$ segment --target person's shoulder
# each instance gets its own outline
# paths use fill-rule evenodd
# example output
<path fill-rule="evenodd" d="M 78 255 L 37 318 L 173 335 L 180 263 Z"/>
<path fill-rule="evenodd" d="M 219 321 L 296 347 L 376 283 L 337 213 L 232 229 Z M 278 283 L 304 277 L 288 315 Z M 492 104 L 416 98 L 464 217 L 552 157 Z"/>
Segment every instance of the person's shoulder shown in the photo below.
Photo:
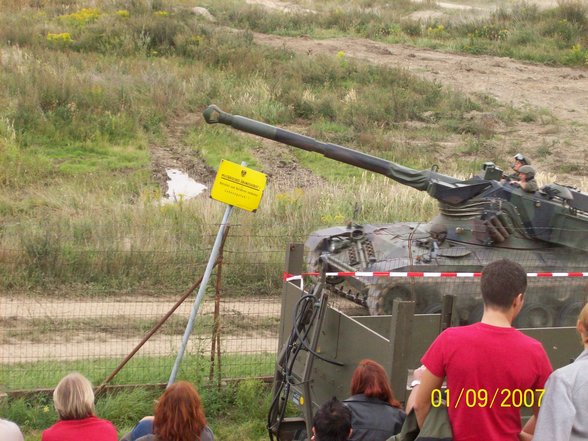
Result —
<path fill-rule="evenodd" d="M 98 424 L 106 426 L 110 426 L 114 427 L 114 424 L 110 421 L 106 419 L 100 418 L 96 416 L 88 417 L 90 418 L 88 419 L 96 424 Z"/>
<path fill-rule="evenodd" d="M 538 340 L 532 337 L 525 334 L 520 330 L 513 327 L 508 329 L 511 329 L 512 336 L 517 339 L 524 344 L 544 352 L 543 344 Z"/>
<path fill-rule="evenodd" d="M 23 438 L 22 433 L 18 425 L 13 422 L 8 420 L 0 419 L 0 434 L 4 437 L 8 440 L 22 440 Z"/>
<path fill-rule="evenodd" d="M 145 435 L 137 439 L 136 441 L 158 441 L 158 439 L 156 435 L 152 434 L 147 434 L 149 435 Z"/>
<path fill-rule="evenodd" d="M 538 185 L 535 180 L 530 180 L 532 181 L 527 181 L 525 186 L 524 189 L 527 192 L 536 192 L 538 189 Z"/>
<path fill-rule="evenodd" d="M 455 345 L 460 345 L 464 342 L 467 342 L 472 339 L 475 339 L 475 325 L 458 326 L 450 327 L 442 331 L 435 339 L 429 350 L 436 353 L 443 347 L 452 347 Z"/>
<path fill-rule="evenodd" d="M 0 418 L 0 428 L 2 428 L 2 430 L 11 431 L 17 431 L 21 432 L 17 424 L 11 421 Z"/>
<path fill-rule="evenodd" d="M 365 402 L 369 400 L 364 394 L 355 394 L 357 395 L 353 395 L 344 400 L 343 401 L 344 404 L 348 404 L 356 402 Z"/>
<path fill-rule="evenodd" d="M 546 387 L 556 392 L 570 394 L 575 385 L 578 374 L 578 366 L 574 366 L 574 363 L 557 369 L 552 372 L 547 380 Z"/>
<path fill-rule="evenodd" d="M 107 432 L 113 433 L 118 437 L 118 432 L 116 428 L 112 422 L 111 421 L 94 416 L 95 417 L 90 417 L 90 424 L 100 430 L 104 433 L 109 433 Z"/>
<path fill-rule="evenodd" d="M 201 434 L 201 441 L 214 441 L 214 434 L 212 430 L 209 426 L 205 426 Z"/>
<path fill-rule="evenodd" d="M 480 327 L 480 323 L 469 324 L 471 325 L 460 326 L 456 326 L 450 327 L 444 330 L 438 337 L 445 338 L 459 338 L 459 337 L 472 335 L 473 333 L 478 331 Z"/>
<path fill-rule="evenodd" d="M 585 373 L 588 369 L 588 358 L 582 358 L 575 361 L 565 366 L 559 368 L 554 371 L 551 375 L 553 377 L 552 381 L 561 383 L 565 383 L 571 385 L 580 379 L 582 383 L 588 382 L 588 380 L 585 375 Z"/>
<path fill-rule="evenodd" d="M 43 434 L 51 434 L 55 432 L 59 432 L 64 426 L 64 421 L 60 420 L 58 420 L 52 425 L 43 431 Z"/>
<path fill-rule="evenodd" d="M 390 415 L 398 416 L 402 418 L 404 418 L 406 414 L 402 409 L 389 405 L 388 404 L 387 410 Z"/>
<path fill-rule="evenodd" d="M 530 351 L 532 353 L 543 356 L 547 357 L 544 347 L 542 343 L 536 339 L 525 334 L 518 329 L 514 328 L 510 328 L 511 329 L 510 344 L 514 347 L 516 347 L 520 350 Z"/>
<path fill-rule="evenodd" d="M 41 437 L 41 441 L 48 441 L 59 440 L 60 436 L 62 432 L 65 428 L 63 426 L 62 421 L 58 421 L 43 431 Z"/>

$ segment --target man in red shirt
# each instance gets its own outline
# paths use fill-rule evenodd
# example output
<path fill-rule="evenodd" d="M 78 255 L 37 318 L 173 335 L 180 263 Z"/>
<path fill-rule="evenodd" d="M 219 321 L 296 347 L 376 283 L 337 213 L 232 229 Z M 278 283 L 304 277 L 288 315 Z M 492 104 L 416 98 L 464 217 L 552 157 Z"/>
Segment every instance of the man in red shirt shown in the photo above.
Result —
<path fill-rule="evenodd" d="M 520 406 L 532 406 L 536 416 L 543 387 L 552 370 L 549 360 L 541 344 L 512 327 L 512 322 L 522 309 L 527 282 L 526 274 L 520 264 L 505 259 L 489 263 L 482 271 L 481 288 L 484 305 L 484 312 L 481 322 L 466 326 L 449 328 L 439 335 L 421 359 L 426 369 L 417 390 L 414 408 L 419 426 L 423 424 L 432 404 L 436 405 L 444 379 L 447 384 L 448 412 L 454 435 L 453 441 L 517 441 L 521 430 Z"/>

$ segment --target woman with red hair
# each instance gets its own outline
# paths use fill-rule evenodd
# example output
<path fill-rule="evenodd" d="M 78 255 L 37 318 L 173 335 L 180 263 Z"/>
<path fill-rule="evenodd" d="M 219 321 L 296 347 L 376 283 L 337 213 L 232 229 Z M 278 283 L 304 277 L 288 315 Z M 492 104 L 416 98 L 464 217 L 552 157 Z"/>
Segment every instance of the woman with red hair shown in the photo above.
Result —
<path fill-rule="evenodd" d="M 401 404 L 395 399 L 388 377 L 383 367 L 378 363 L 368 358 L 360 361 L 352 376 L 351 385 L 351 397 L 344 401 L 352 413 L 352 432 L 351 441 L 383 441 L 400 432 L 403 423 L 406 415 L 401 408 Z"/>
<path fill-rule="evenodd" d="M 153 441 L 214 441 L 214 436 L 207 423 L 200 397 L 195 388 L 189 382 L 181 381 L 168 387 L 157 403 L 154 416 L 144 418 L 135 428 L 132 432 L 125 436 L 122 440 Z M 151 432 L 146 435 L 138 437 L 132 436 L 138 432 Z"/>

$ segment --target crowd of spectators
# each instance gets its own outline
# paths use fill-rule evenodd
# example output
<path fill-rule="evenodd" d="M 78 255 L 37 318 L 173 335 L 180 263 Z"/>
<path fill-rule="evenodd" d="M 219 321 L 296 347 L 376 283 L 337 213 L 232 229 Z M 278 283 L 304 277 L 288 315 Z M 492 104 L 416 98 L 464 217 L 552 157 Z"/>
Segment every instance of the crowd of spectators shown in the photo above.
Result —
<path fill-rule="evenodd" d="M 213 431 L 208 427 L 202 404 L 198 392 L 189 382 L 181 381 L 169 386 L 157 402 L 153 416 L 147 416 L 140 421 L 131 432 L 123 436 L 120 441 L 214 441 Z M 111 422 L 97 417 L 94 405 L 94 393 L 90 381 L 79 373 L 71 373 L 63 378 L 58 384 L 53 394 L 53 403 L 58 415 L 58 422 L 42 432 L 41 441 L 118 441 L 117 431 Z M 12 422 L 0 419 L 0 441 L 25 441 L 18 426 Z"/>
<path fill-rule="evenodd" d="M 452 431 L 451 437 L 426 438 L 459 441 L 580 441 L 588 438 L 588 304 L 583 307 L 577 322 L 577 329 L 584 350 L 574 362 L 553 372 L 550 362 L 541 344 L 511 326 L 523 306 L 527 282 L 525 270 L 517 263 L 504 259 L 488 264 L 482 271 L 481 283 L 484 311 L 481 321 L 472 325 L 448 328 L 437 337 L 421 359 L 423 365 L 415 371 L 411 394 L 404 410 L 394 395 L 384 368 L 375 361 L 367 359 L 360 361 L 352 376 L 350 397 L 343 401 L 333 398 L 320 407 L 313 418 L 312 441 L 401 441 L 408 425 L 423 429 L 431 415 L 433 391 L 484 391 L 484 395 L 500 394 L 502 398 L 515 390 L 530 391 L 537 397 L 533 401 L 533 415 L 523 428 L 519 405 L 491 406 L 481 402 L 476 405 L 447 405 L 446 415 Z M 121 441 L 214 441 L 213 432 L 208 426 L 199 394 L 189 382 L 181 381 L 168 387 L 156 404 L 153 416 L 144 417 Z M 53 402 L 59 418 L 57 422 L 42 433 L 41 441 L 118 441 L 117 431 L 112 423 L 96 416 L 93 390 L 90 381 L 77 372 L 64 376 L 53 392 Z M 0 418 L 0 441 L 23 441 L 23 435 L 16 424 Z"/>
<path fill-rule="evenodd" d="M 578 318 L 577 328 L 584 350 L 573 363 L 553 372 L 550 362 L 541 343 L 527 336 L 511 325 L 523 307 L 527 281 L 526 272 L 518 263 L 505 259 L 489 263 L 482 271 L 481 286 L 484 310 L 481 321 L 472 325 L 448 328 L 437 337 L 421 359 L 423 365 L 415 370 L 411 393 L 406 404 L 406 413 L 384 416 L 376 406 L 367 411 L 366 403 L 386 402 L 400 413 L 388 396 L 366 399 L 368 389 L 354 390 L 356 376 L 372 378 L 371 385 L 379 384 L 382 375 L 377 368 L 367 370 L 365 366 L 379 366 L 374 361 L 363 360 L 355 371 L 351 398 L 340 403 L 333 399 L 320 408 L 314 421 L 313 441 L 338 441 L 342 440 L 387 441 L 415 440 L 414 433 L 425 429 L 431 417 L 434 391 L 445 391 L 444 414 L 438 413 L 440 403 L 436 403 L 434 418 L 445 417 L 450 428 L 451 435 L 427 432 L 424 439 L 450 441 L 514 441 L 521 440 L 550 441 L 573 441 L 588 440 L 588 322 L 588 304 L 584 306 Z M 475 405 L 447 403 L 450 399 L 447 391 L 468 391 L 481 398 L 499 394 L 502 405 L 492 406 L 489 400 L 481 400 Z M 513 391 L 534 396 L 531 400 L 533 415 L 523 427 L 520 406 L 504 397 L 516 395 Z M 405 425 L 391 424 L 392 436 L 383 427 L 384 422 L 393 422 L 399 414 Z M 428 428 L 446 427 L 437 421 Z M 334 421 L 339 421 L 341 432 L 334 429 Z M 341 403 L 351 410 L 346 413 L 341 410 Z M 357 412 L 358 404 L 364 408 Z"/>

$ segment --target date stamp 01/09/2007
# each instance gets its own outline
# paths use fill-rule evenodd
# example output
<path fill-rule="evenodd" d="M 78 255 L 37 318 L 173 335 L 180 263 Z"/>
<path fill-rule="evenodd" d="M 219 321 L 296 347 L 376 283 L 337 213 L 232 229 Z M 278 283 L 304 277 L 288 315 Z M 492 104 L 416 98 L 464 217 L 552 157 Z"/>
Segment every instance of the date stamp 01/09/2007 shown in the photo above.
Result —
<path fill-rule="evenodd" d="M 540 407 L 544 393 L 544 389 L 518 389 L 498 388 L 492 392 L 487 389 L 462 388 L 458 391 L 447 389 L 434 389 L 431 394 L 431 403 L 433 407 L 439 407 L 442 405 L 449 407 L 458 408 L 458 406 L 487 408 L 501 407 L 503 408 Z"/>

